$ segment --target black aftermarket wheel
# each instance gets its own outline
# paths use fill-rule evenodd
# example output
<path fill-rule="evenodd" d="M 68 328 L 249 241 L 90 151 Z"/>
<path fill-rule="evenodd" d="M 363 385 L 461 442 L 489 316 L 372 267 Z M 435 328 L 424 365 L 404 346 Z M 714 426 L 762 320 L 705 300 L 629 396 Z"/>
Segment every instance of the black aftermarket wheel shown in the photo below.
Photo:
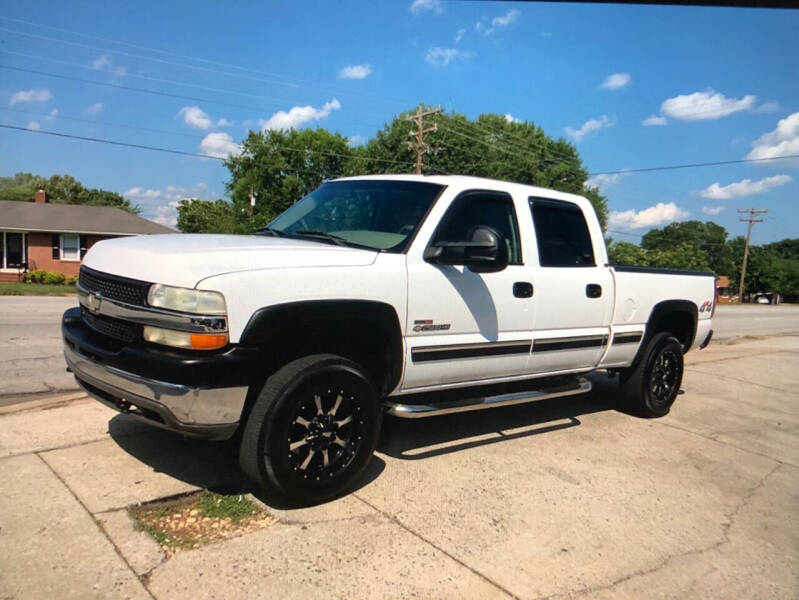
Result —
<path fill-rule="evenodd" d="M 668 413 L 679 392 L 683 374 L 683 356 L 681 344 L 675 337 L 668 333 L 661 333 L 652 337 L 647 344 L 637 364 L 622 373 L 620 377 L 623 408 L 647 417 L 659 417 Z"/>
<path fill-rule="evenodd" d="M 305 502 L 320 501 L 335 496 L 353 483 L 368 464 L 377 442 L 382 411 L 374 389 L 368 377 L 358 365 L 344 358 L 332 355 L 315 355 L 293 361 L 271 376 L 262 389 L 245 426 L 240 453 L 241 466 L 249 476 L 266 488 L 286 497 Z"/>

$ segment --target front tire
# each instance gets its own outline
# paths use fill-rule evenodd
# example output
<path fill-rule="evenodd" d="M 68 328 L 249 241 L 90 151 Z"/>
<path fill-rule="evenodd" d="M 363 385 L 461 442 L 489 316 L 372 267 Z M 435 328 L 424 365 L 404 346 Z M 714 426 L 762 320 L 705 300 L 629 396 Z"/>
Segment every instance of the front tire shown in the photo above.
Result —
<path fill-rule="evenodd" d="M 301 358 L 284 366 L 267 380 L 258 396 L 244 428 L 239 458 L 241 467 L 248 476 L 268 491 L 288 499 L 305 503 L 317 503 L 333 498 L 347 489 L 360 477 L 370 460 L 378 441 L 382 412 L 375 388 L 362 368 L 348 359 L 334 355 L 321 354 Z"/>
<path fill-rule="evenodd" d="M 620 379 L 622 408 L 630 412 L 646 417 L 662 417 L 668 413 L 679 392 L 683 374 L 683 355 L 681 343 L 671 333 L 659 333 L 652 337 L 647 344 L 637 364 L 621 373 Z"/>

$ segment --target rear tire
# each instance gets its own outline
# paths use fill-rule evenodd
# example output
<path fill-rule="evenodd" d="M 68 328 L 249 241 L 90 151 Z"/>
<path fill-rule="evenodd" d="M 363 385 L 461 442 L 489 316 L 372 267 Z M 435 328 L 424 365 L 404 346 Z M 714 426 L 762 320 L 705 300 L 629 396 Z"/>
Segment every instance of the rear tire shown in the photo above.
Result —
<path fill-rule="evenodd" d="M 300 358 L 284 366 L 267 380 L 257 398 L 244 428 L 239 456 L 240 465 L 247 475 L 266 490 L 284 498 L 308 504 L 321 502 L 337 496 L 357 481 L 370 461 L 378 440 L 382 416 L 382 410 L 374 386 L 362 368 L 352 361 L 336 355 L 322 354 Z"/>
<path fill-rule="evenodd" d="M 668 413 L 679 391 L 683 375 L 683 356 L 681 344 L 672 334 L 665 332 L 655 335 L 649 340 L 638 361 L 634 366 L 621 372 L 620 378 L 621 392 L 621 407 L 625 410 L 646 417 L 662 417 Z"/>

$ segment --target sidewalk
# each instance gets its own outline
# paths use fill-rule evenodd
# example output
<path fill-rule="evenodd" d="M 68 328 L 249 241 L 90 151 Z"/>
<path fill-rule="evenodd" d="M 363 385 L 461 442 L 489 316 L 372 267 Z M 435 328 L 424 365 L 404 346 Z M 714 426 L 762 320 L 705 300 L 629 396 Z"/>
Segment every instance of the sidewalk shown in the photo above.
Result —
<path fill-rule="evenodd" d="M 797 598 L 799 588 L 799 337 L 788 336 L 716 346 L 689 355 L 682 395 L 667 418 L 641 420 L 614 410 L 616 383 L 602 375 L 593 376 L 596 391 L 586 396 L 420 421 L 386 420 L 379 451 L 358 491 L 339 500 L 313 508 L 266 507 L 279 521 L 270 527 L 165 559 L 160 546 L 144 532 L 135 532 L 125 507 L 205 487 L 248 491 L 238 472 L 234 446 L 192 441 L 142 425 L 76 393 L 58 402 L 4 408 L 0 417 L 0 598 L 411 598 L 710 598 Z"/>

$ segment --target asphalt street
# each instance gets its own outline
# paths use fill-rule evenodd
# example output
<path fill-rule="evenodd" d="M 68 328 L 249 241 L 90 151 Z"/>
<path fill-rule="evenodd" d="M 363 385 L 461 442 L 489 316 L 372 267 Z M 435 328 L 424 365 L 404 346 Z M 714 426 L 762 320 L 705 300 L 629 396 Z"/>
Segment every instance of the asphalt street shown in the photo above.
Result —
<path fill-rule="evenodd" d="M 67 308 L 77 305 L 75 297 L 47 297 L 5 296 L 0 298 L 0 400 L 0 406 L 25 400 L 25 395 L 77 389 L 72 375 L 65 371 L 61 348 L 60 317 Z M 793 333 L 799 333 L 799 305 L 782 305 L 778 306 L 762 305 L 720 305 L 714 317 L 714 340 L 719 341 L 736 337 Z"/>

